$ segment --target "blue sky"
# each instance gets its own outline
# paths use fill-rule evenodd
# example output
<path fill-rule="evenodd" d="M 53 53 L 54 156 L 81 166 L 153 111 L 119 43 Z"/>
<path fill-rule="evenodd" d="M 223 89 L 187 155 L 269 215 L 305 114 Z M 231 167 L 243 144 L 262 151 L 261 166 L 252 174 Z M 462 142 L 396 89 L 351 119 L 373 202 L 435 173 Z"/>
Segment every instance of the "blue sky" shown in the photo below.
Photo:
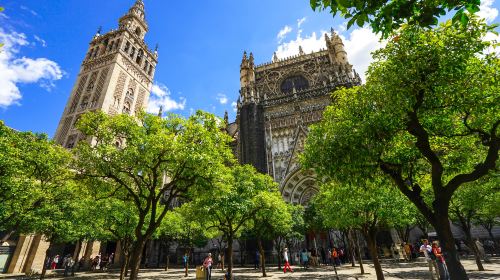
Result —
<path fill-rule="evenodd" d="M 235 115 L 232 103 L 237 100 L 239 88 L 239 67 L 243 50 L 253 51 L 257 64 L 269 61 L 276 50 L 280 58 L 297 53 L 299 44 L 308 52 L 324 47 L 323 34 L 332 27 L 342 35 L 350 61 L 359 72 L 364 72 L 370 61 L 370 52 L 381 45 L 377 37 L 364 27 L 345 31 L 342 18 L 333 18 L 326 12 L 312 12 L 308 0 L 268 0 L 236 1 L 232 0 L 192 1 L 145 0 L 147 20 L 151 29 L 145 39 L 151 48 L 159 44 L 159 62 L 155 76 L 155 82 L 150 110 L 154 111 L 159 104 L 173 112 L 188 116 L 193 110 L 202 109 L 222 116 L 227 109 L 232 120 Z M 0 55 L 0 119 L 13 128 L 24 131 L 29 130 L 53 135 L 79 71 L 80 64 L 87 50 L 88 44 L 98 27 L 102 26 L 104 32 L 117 27 L 119 17 L 125 13 L 135 0 L 88 0 L 84 1 L 13 0 L 0 2 L 6 9 L 0 16 L 0 42 L 6 43 Z M 490 22 L 496 21 L 499 7 L 498 1 L 483 0 L 483 16 Z"/>

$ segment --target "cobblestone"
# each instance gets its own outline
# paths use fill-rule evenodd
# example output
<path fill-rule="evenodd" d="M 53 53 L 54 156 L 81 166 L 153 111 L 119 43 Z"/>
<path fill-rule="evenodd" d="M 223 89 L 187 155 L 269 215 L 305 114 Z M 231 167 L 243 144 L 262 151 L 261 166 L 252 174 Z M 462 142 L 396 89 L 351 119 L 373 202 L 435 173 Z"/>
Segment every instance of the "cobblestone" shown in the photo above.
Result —
<path fill-rule="evenodd" d="M 291 280 L 314 279 L 336 279 L 333 268 L 329 266 L 305 270 L 299 267 L 294 267 L 294 272 L 285 274 L 274 266 L 267 268 L 268 273 L 268 278 L 262 278 L 261 273 L 251 268 L 236 268 L 234 274 L 236 280 L 261 279 L 287 279 Z M 426 265 L 422 258 L 414 262 L 406 263 L 394 263 L 387 260 L 382 261 L 383 270 L 387 280 L 398 279 L 431 279 Z M 474 261 L 472 259 L 464 260 L 462 262 L 471 280 L 476 279 L 488 279 L 495 280 L 500 279 L 500 258 L 493 258 L 490 262 L 484 264 L 486 271 L 478 272 Z M 173 269 L 166 271 L 159 269 L 147 269 L 141 270 L 139 279 L 143 280 L 178 279 L 195 279 L 195 273 L 194 269 L 190 269 L 188 277 L 184 277 L 183 269 Z M 366 273 L 361 276 L 359 267 L 352 267 L 349 265 L 342 266 L 337 269 L 339 280 L 371 280 L 376 279 L 375 272 L 371 263 L 365 263 L 365 269 Z M 64 278 L 59 276 L 53 275 L 49 279 L 63 280 L 61 279 L 95 280 L 118 279 L 119 275 L 116 271 L 111 271 L 107 272 L 93 272 L 77 273 L 75 277 Z M 213 280 L 223 279 L 223 273 L 219 270 L 214 270 L 212 277 Z M 19 276 L 5 275 L 0 275 L 0 279 L 24 279 Z"/>

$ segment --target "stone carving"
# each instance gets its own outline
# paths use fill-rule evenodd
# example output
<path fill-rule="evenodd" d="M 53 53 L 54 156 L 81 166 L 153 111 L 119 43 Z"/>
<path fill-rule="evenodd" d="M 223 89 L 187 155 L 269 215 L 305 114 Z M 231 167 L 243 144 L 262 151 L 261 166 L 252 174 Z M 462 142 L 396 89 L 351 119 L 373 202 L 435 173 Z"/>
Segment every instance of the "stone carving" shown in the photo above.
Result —
<path fill-rule="evenodd" d="M 119 108 L 120 104 L 121 104 L 122 96 L 126 81 L 127 77 L 127 76 L 124 71 L 121 71 L 118 77 L 117 83 L 115 89 L 113 96 L 114 100 L 112 105 L 115 109 Z"/>
<path fill-rule="evenodd" d="M 89 107 L 93 108 L 96 107 L 102 93 L 107 76 L 109 71 L 109 67 L 106 67 L 101 71 L 94 95 L 92 99 L 91 106 Z"/>
<path fill-rule="evenodd" d="M 70 114 L 75 112 L 76 109 L 80 99 L 81 94 L 86 83 L 88 76 L 86 75 L 84 75 L 80 80 L 78 87 L 74 95 L 70 108 L 68 113 Z"/>
<path fill-rule="evenodd" d="M 135 109 L 134 110 L 135 114 L 137 114 L 143 109 L 144 103 L 143 105 L 145 98 L 146 94 L 146 90 L 145 89 L 141 87 L 139 90 L 139 95 L 138 93 L 137 101 L 135 105 Z"/>

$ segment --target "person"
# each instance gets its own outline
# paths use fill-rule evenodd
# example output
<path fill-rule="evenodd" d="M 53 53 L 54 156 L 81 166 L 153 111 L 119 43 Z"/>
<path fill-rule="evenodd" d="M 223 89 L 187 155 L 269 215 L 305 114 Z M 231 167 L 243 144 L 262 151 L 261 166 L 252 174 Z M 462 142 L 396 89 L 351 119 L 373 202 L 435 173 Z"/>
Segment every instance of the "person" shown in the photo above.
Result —
<path fill-rule="evenodd" d="M 327 255 L 328 261 L 328 265 L 332 265 L 332 253 L 331 249 L 328 249 Z"/>
<path fill-rule="evenodd" d="M 61 256 L 58 255 L 54 256 L 54 257 L 51 264 L 51 268 L 52 270 L 56 269 L 59 262 L 60 257 Z"/>
<path fill-rule="evenodd" d="M 484 246 L 483 245 L 478 238 L 477 240 L 476 238 L 475 244 L 477 248 L 479 254 L 479 258 L 483 259 L 486 262 L 488 262 L 487 256 L 485 252 Z"/>
<path fill-rule="evenodd" d="M 432 251 L 432 247 L 429 244 L 428 240 L 424 239 L 422 244 L 420 248 L 420 252 L 424 254 L 425 259 L 427 262 L 429 267 L 429 271 L 431 275 L 431 279 L 439 279 L 437 273 L 435 260 L 433 260 L 433 256 L 435 259 L 435 256 Z"/>
<path fill-rule="evenodd" d="M 75 263 L 71 255 L 67 255 L 64 259 L 63 263 L 64 273 L 64 277 L 66 277 L 70 275 L 71 273 L 71 276 L 74 276 L 74 272 L 73 267 Z"/>
<path fill-rule="evenodd" d="M 432 246 L 432 251 L 436 258 L 435 262 L 437 266 L 439 274 L 439 279 L 442 280 L 450 280 L 450 278 L 445 261 L 445 259 L 443 255 L 440 247 L 438 241 L 433 241 Z"/>
<path fill-rule="evenodd" d="M 103 255 L 105 256 L 102 256 L 100 264 L 100 270 L 104 271 L 107 270 L 109 262 L 109 258 L 107 254 Z"/>
<path fill-rule="evenodd" d="M 344 250 L 341 246 L 338 251 L 339 261 L 339 266 L 340 266 L 344 263 L 346 263 L 345 257 Z"/>
<path fill-rule="evenodd" d="M 93 271 L 97 269 L 100 262 L 100 256 L 98 255 L 96 256 L 92 259 L 91 270 Z"/>
<path fill-rule="evenodd" d="M 188 267 L 189 259 L 188 252 L 186 251 L 183 257 L 183 264 L 185 272 L 185 277 L 189 276 L 188 275 Z"/>
<path fill-rule="evenodd" d="M 113 266 L 114 262 L 114 253 L 110 253 L 112 254 L 109 256 L 109 264 L 112 264 Z"/>
<path fill-rule="evenodd" d="M 411 261 L 412 257 L 412 251 L 410 246 L 411 245 L 405 242 L 403 243 L 404 247 L 404 251 L 406 255 L 406 259 L 407 261 Z"/>
<path fill-rule="evenodd" d="M 336 247 L 334 247 L 332 251 L 332 260 L 333 258 L 334 265 L 339 266 L 340 266 L 340 262 L 338 252 Z"/>
<path fill-rule="evenodd" d="M 283 252 L 284 268 L 284 273 L 288 272 L 287 271 L 287 268 L 290 272 L 294 272 L 293 271 L 289 263 L 288 249 L 286 248 L 284 248 Z"/>
<path fill-rule="evenodd" d="M 255 270 L 259 269 L 260 265 L 259 266 L 260 260 L 260 254 L 258 250 L 256 250 L 255 255 L 254 265 L 254 269 L 257 269 Z"/>
<path fill-rule="evenodd" d="M 79 271 L 84 267 L 85 263 L 85 258 L 82 256 L 78 262 L 78 265 L 77 270 Z"/>
<path fill-rule="evenodd" d="M 208 254 L 203 263 L 203 266 L 206 272 L 205 274 L 206 276 L 206 280 L 210 280 L 211 278 L 212 262 L 213 262 L 212 258 L 211 253 L 208 253 Z"/>
<path fill-rule="evenodd" d="M 301 253 L 301 261 L 303 266 L 305 270 L 308 268 L 308 260 L 309 260 L 307 251 L 304 248 L 303 251 Z"/>
<path fill-rule="evenodd" d="M 321 251 L 322 264 L 326 265 L 327 264 L 326 259 L 326 255 L 325 251 L 323 247 L 321 247 L 320 253 Z"/>

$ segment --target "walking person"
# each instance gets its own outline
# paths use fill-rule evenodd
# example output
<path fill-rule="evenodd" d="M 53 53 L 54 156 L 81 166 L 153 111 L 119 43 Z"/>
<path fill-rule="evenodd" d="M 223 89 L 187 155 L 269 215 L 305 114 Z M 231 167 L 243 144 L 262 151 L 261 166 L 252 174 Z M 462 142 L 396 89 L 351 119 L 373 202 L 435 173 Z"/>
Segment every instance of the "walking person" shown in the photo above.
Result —
<path fill-rule="evenodd" d="M 307 269 L 309 264 L 308 261 L 309 263 L 308 253 L 305 248 L 304 250 L 303 248 L 303 251 L 301 253 L 301 261 L 303 266 L 306 271 Z"/>
<path fill-rule="evenodd" d="M 429 271 L 431 275 L 431 279 L 439 279 L 439 277 L 437 274 L 436 263 L 434 259 L 432 259 L 436 257 L 432 251 L 432 247 L 429 244 L 428 240 L 424 239 L 422 244 L 420 248 L 420 252 L 423 253 L 427 262 L 429 267 Z"/>
<path fill-rule="evenodd" d="M 206 272 L 205 274 L 206 278 L 206 280 L 211 280 L 211 276 L 212 266 L 213 261 L 212 258 L 211 253 L 208 253 L 208 255 L 205 259 L 203 263 L 203 266 Z"/>
<path fill-rule="evenodd" d="M 186 251 L 183 257 L 183 264 L 185 271 L 185 277 L 189 276 L 188 275 L 188 267 L 189 259 L 188 252 Z"/>
<path fill-rule="evenodd" d="M 61 256 L 57 255 L 53 258 L 51 265 L 51 269 L 53 270 L 56 269 L 60 259 L 60 257 Z"/>
<path fill-rule="evenodd" d="M 73 267 L 75 263 L 73 259 L 69 254 L 68 256 L 66 256 L 63 263 L 64 273 L 64 277 L 66 277 L 70 275 L 71 273 L 72 277 L 74 274 Z"/>
<path fill-rule="evenodd" d="M 439 274 L 439 279 L 442 280 L 450 280 L 450 278 L 445 261 L 445 259 L 443 255 L 440 247 L 438 241 L 434 241 L 432 244 L 432 251 L 436 258 L 435 262 L 437 266 Z"/>
<path fill-rule="evenodd" d="M 284 268 L 284 273 L 288 272 L 287 271 L 287 268 L 290 272 L 294 272 L 293 271 L 289 263 L 288 249 L 286 248 L 285 247 L 283 252 Z"/>

